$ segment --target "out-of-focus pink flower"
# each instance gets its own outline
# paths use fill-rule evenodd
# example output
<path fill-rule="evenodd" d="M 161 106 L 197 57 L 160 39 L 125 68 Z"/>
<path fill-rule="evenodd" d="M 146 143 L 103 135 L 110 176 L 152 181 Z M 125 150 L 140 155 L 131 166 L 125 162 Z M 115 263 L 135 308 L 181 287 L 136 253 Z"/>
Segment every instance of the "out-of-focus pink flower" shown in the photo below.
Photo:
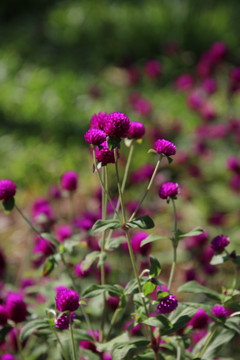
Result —
<path fill-rule="evenodd" d="M 149 60 L 145 65 L 145 71 L 148 77 L 153 79 L 157 77 L 161 74 L 162 70 L 162 66 L 160 62 L 158 60 L 152 59 L 154 60 Z"/>
<path fill-rule="evenodd" d="M 175 86 L 178 91 L 184 91 L 188 90 L 193 86 L 194 80 L 192 75 L 188 73 L 187 73 L 179 76 L 175 81 Z"/>

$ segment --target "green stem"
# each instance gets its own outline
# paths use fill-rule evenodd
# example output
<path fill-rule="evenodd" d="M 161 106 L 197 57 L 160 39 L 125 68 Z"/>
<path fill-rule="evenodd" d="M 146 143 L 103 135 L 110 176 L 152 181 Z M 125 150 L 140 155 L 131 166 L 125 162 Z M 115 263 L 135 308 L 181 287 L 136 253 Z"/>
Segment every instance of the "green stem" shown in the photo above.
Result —
<path fill-rule="evenodd" d="M 24 357 L 22 351 L 22 346 L 19 336 L 20 334 L 19 329 L 17 325 L 17 324 L 15 325 L 16 335 L 17 344 L 19 355 L 21 360 L 24 360 Z"/>
<path fill-rule="evenodd" d="M 119 175 L 118 166 L 117 149 L 115 147 L 114 149 L 114 155 L 115 163 L 115 167 L 117 182 L 118 189 L 120 201 L 122 212 L 123 222 L 125 225 L 126 221 L 126 218 L 124 206 L 122 190 L 121 189 L 120 179 Z"/>
<path fill-rule="evenodd" d="M 73 359 L 76 360 L 77 360 L 75 348 L 73 333 L 72 324 L 70 311 L 68 314 L 69 324 L 69 326 L 71 338 L 72 347 L 73 355 Z"/>
<path fill-rule="evenodd" d="M 65 360 L 68 360 L 68 358 L 65 351 L 60 339 L 54 326 L 50 325 L 51 328 L 56 338 L 56 339 L 60 346 L 62 353 L 63 356 Z"/>
<path fill-rule="evenodd" d="M 174 215 L 174 239 L 172 240 L 173 246 L 173 260 L 171 268 L 171 270 L 169 278 L 168 287 L 168 289 L 169 293 L 172 285 L 172 282 L 175 270 L 177 259 L 177 253 L 178 241 L 176 237 L 177 229 L 177 219 L 176 208 L 175 204 L 174 199 L 171 199 L 173 207 Z"/>
<path fill-rule="evenodd" d="M 207 348 L 212 340 L 215 334 L 218 327 L 218 324 L 215 324 L 212 329 L 208 336 L 204 345 L 201 350 L 196 356 L 197 357 L 202 358 L 202 357 L 207 349 Z"/>
<path fill-rule="evenodd" d="M 162 157 L 160 156 L 159 160 L 158 160 L 153 173 L 146 190 L 143 196 L 139 202 L 137 207 L 134 212 L 131 216 L 129 220 L 129 222 L 133 220 L 136 214 L 144 200 L 148 193 L 152 185 L 154 179 L 158 170 Z"/>
<path fill-rule="evenodd" d="M 181 351 L 180 340 L 178 340 L 177 343 L 177 356 L 176 360 L 181 360 Z"/>
<path fill-rule="evenodd" d="M 105 187 L 105 186 L 101 177 L 99 170 L 97 166 L 96 153 L 95 147 L 93 147 L 93 154 L 94 162 L 94 166 L 97 172 L 100 182 L 105 193 L 115 213 L 118 219 L 121 220 L 117 210 L 113 203 L 109 194 L 106 188 Z"/>

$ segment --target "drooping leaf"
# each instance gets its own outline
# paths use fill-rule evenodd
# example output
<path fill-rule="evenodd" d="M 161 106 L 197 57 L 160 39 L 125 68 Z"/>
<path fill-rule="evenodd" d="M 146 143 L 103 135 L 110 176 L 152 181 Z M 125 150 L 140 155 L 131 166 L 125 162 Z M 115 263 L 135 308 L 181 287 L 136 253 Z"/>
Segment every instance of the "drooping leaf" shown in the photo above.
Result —
<path fill-rule="evenodd" d="M 156 288 L 157 285 L 150 280 L 146 282 L 143 286 L 143 290 L 144 296 L 146 296 L 152 293 L 153 293 L 153 292 Z"/>
<path fill-rule="evenodd" d="M 84 271 L 88 269 L 99 256 L 100 252 L 101 251 L 94 251 L 90 253 L 89 253 L 82 262 L 81 265 L 81 269 Z"/>
<path fill-rule="evenodd" d="M 97 234 L 109 229 L 114 229 L 121 228 L 122 225 L 121 224 L 119 221 L 120 220 L 97 220 L 93 226 L 92 228 L 92 232 L 93 234 Z"/>
<path fill-rule="evenodd" d="M 15 200 L 13 196 L 12 198 L 3 201 L 3 206 L 6 214 L 9 214 L 14 207 L 15 205 Z"/>
<path fill-rule="evenodd" d="M 52 234 L 48 233 L 41 233 L 41 238 L 45 239 L 47 240 L 57 248 L 58 248 L 60 244 L 59 242 Z"/>
<path fill-rule="evenodd" d="M 36 319 L 37 320 L 28 321 L 23 327 L 20 334 L 20 341 L 22 341 L 29 337 L 32 334 L 37 330 L 44 329 L 48 329 L 50 325 L 49 324 L 48 320 Z"/>
<path fill-rule="evenodd" d="M 157 277 L 160 274 L 161 270 L 161 266 L 158 260 L 159 259 L 153 258 L 155 257 L 150 257 L 150 262 L 151 266 L 150 267 L 150 271 L 149 275 L 153 277 Z"/>
<path fill-rule="evenodd" d="M 150 317 L 147 319 L 142 322 L 150 326 L 156 327 L 160 329 L 168 328 L 169 329 L 173 327 L 173 325 L 169 319 L 165 316 L 160 314 L 161 315 Z"/>
<path fill-rule="evenodd" d="M 131 222 L 127 222 L 126 225 L 129 228 L 135 228 L 146 229 L 150 229 L 154 227 L 155 226 L 153 221 L 149 215 L 145 215 L 140 217 L 134 218 Z"/>
<path fill-rule="evenodd" d="M 210 262 L 211 265 L 216 265 L 221 264 L 223 263 L 229 259 L 229 256 L 227 255 L 214 255 Z"/>
<path fill-rule="evenodd" d="M 150 153 L 154 154 L 157 154 L 157 151 L 154 149 L 150 149 L 146 152 L 152 154 Z"/>
<path fill-rule="evenodd" d="M 182 292 L 197 293 L 202 293 L 206 295 L 208 297 L 215 300 L 221 301 L 221 295 L 217 293 L 217 292 L 206 287 L 201 285 L 195 281 L 191 281 L 184 284 L 178 288 L 178 292 Z"/>
<path fill-rule="evenodd" d="M 143 240 L 142 241 L 140 246 L 142 247 L 143 246 L 146 244 L 156 241 L 161 240 L 170 239 L 169 237 L 165 236 L 160 236 L 152 234 L 150 235 L 146 238 Z"/>
<path fill-rule="evenodd" d="M 122 295 L 122 291 L 120 290 L 118 286 L 106 284 L 104 285 L 91 284 L 88 288 L 83 291 L 82 296 L 84 298 L 91 298 L 99 295 L 106 291 L 107 292 L 112 296 L 114 296 L 118 297 Z"/>
<path fill-rule="evenodd" d="M 49 256 L 51 257 L 48 257 L 45 261 L 43 268 L 43 276 L 48 276 L 54 269 L 56 264 L 57 264 L 56 260 L 54 256 Z"/>
<path fill-rule="evenodd" d="M 190 231 L 186 233 L 183 233 L 178 231 L 177 236 L 178 239 L 182 239 L 183 238 L 197 236 L 203 233 L 205 231 L 199 226 Z"/>

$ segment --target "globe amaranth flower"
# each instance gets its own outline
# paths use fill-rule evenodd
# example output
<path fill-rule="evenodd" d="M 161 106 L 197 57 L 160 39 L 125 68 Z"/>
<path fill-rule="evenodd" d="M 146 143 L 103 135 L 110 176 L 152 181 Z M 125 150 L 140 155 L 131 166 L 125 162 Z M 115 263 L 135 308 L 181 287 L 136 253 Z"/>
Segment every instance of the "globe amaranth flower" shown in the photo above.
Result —
<path fill-rule="evenodd" d="M 148 232 L 140 231 L 138 232 L 136 232 L 131 238 L 131 242 L 133 251 L 135 254 L 140 253 L 147 256 L 151 248 L 151 243 L 145 244 L 145 245 L 141 247 L 141 242 L 149 236 Z M 125 242 L 124 241 L 123 246 L 124 251 L 128 252 L 129 251 L 128 244 L 129 243 Z"/>
<path fill-rule="evenodd" d="M 92 341 L 88 340 L 83 340 L 79 341 L 80 347 L 84 349 L 89 350 L 93 352 L 96 352 L 97 350 L 96 346 L 93 342 L 95 336 L 95 338 L 98 342 L 99 340 L 99 333 L 98 331 L 94 331 L 94 335 L 93 337 L 93 332 L 90 330 L 88 330 L 89 335 L 92 337 Z"/>
<path fill-rule="evenodd" d="M 162 314 L 166 314 L 170 313 L 176 309 L 178 305 L 178 302 L 175 296 L 173 295 L 169 295 L 161 299 L 157 307 L 157 311 Z"/>
<path fill-rule="evenodd" d="M 195 314 L 191 320 L 189 321 L 188 325 L 193 327 L 195 329 L 202 329 L 206 328 L 211 320 L 210 316 L 202 309 L 200 308 Z"/>
<path fill-rule="evenodd" d="M 90 122 L 90 126 L 91 130 L 92 128 L 97 129 L 104 130 L 104 126 L 106 122 L 107 116 L 108 116 L 106 112 L 99 112 L 98 114 L 94 114 L 91 119 Z"/>
<path fill-rule="evenodd" d="M 161 199 L 165 199 L 170 198 L 175 199 L 179 193 L 179 185 L 176 183 L 171 182 L 167 182 L 167 183 L 162 184 L 159 190 L 159 196 Z"/>
<path fill-rule="evenodd" d="M 215 317 L 220 318 L 226 318 L 227 316 L 227 311 L 223 305 L 215 305 L 212 309 L 212 313 Z"/>
<path fill-rule="evenodd" d="M 82 268 L 82 264 L 81 262 L 77 264 L 74 269 L 75 275 L 80 278 L 83 278 L 87 276 L 91 273 L 91 267 L 87 268 L 89 269 L 83 270 Z"/>
<path fill-rule="evenodd" d="M 87 131 L 84 136 L 86 142 L 92 145 L 94 145 L 98 146 L 106 140 L 106 134 L 103 130 L 97 129 L 92 128 Z"/>
<path fill-rule="evenodd" d="M 167 156 L 175 155 L 176 153 L 176 146 L 174 144 L 167 140 L 163 139 L 158 139 L 154 144 L 154 148 L 157 152 L 157 153 L 166 155 Z"/>
<path fill-rule="evenodd" d="M 70 191 L 74 191 L 77 189 L 78 183 L 78 174 L 74 171 L 68 171 L 64 173 L 61 178 L 61 185 L 64 190 Z"/>
<path fill-rule="evenodd" d="M 13 181 L 6 179 L 1 179 L 0 182 L 0 200 L 4 200 L 5 201 L 10 199 L 13 198 L 16 193 L 16 190 L 17 188 Z"/>
<path fill-rule="evenodd" d="M 108 164 L 111 163 L 115 163 L 114 152 L 114 150 L 110 150 L 108 146 L 107 141 L 106 141 L 101 144 L 101 149 L 96 148 L 96 157 L 97 161 L 102 163 L 103 166 Z M 117 155 L 119 158 L 119 154 L 117 149 Z"/>
<path fill-rule="evenodd" d="M 0 358 L 0 360 L 17 360 L 13 355 L 9 353 L 7 353 L 3 354 Z"/>
<path fill-rule="evenodd" d="M 58 317 L 55 321 L 55 326 L 60 330 L 64 330 L 69 328 L 69 320 L 68 315 L 60 315 L 60 317 Z M 71 322 L 72 324 L 75 317 L 75 314 L 73 313 L 70 314 L 71 320 Z"/>
<path fill-rule="evenodd" d="M 162 70 L 162 65 L 158 60 L 154 59 L 150 60 L 145 64 L 145 71 L 147 75 L 151 78 L 155 78 L 159 76 Z"/>
<path fill-rule="evenodd" d="M 129 118 L 123 113 L 115 112 L 114 112 L 107 116 L 107 118 L 106 122 L 104 126 L 104 130 L 107 136 L 113 137 L 122 138 L 127 137 L 130 124 Z"/>
<path fill-rule="evenodd" d="M 144 125 L 140 122 L 130 122 L 130 126 L 129 128 L 127 137 L 133 139 L 139 139 L 143 137 L 145 133 L 145 129 Z"/>
<path fill-rule="evenodd" d="M 64 225 L 59 226 L 56 232 L 57 232 L 57 238 L 59 242 L 63 242 L 67 239 L 71 237 L 73 235 L 73 231 L 71 226 L 66 224 Z"/>
<path fill-rule="evenodd" d="M 220 235 L 218 235 L 213 239 L 211 243 L 211 247 L 214 251 L 215 252 L 223 252 L 226 246 L 228 246 L 230 242 L 228 236 Z"/>
<path fill-rule="evenodd" d="M 79 306 L 79 295 L 73 290 L 68 289 L 64 289 L 62 290 L 57 292 L 57 294 L 55 298 L 56 303 L 56 307 L 59 312 L 70 311 L 72 312 L 77 310 Z"/>
<path fill-rule="evenodd" d="M 12 320 L 16 323 L 21 323 L 19 322 L 25 321 L 27 314 L 27 308 L 26 304 L 23 299 L 22 296 L 16 293 L 10 293 L 7 297 L 5 307 L 7 312 L 8 318 Z"/>
<path fill-rule="evenodd" d="M 1 305 L 0 306 L 0 326 L 4 326 L 3 327 L 6 325 L 8 317 L 7 311 L 5 307 Z"/>

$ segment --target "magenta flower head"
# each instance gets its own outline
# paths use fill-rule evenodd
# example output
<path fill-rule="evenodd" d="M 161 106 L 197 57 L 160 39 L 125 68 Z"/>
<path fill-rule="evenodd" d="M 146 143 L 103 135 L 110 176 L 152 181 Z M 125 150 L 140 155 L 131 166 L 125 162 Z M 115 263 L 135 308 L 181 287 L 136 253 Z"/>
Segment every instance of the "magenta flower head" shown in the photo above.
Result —
<path fill-rule="evenodd" d="M 128 132 L 128 136 L 126 137 L 133 139 L 139 139 L 143 137 L 145 133 L 145 129 L 144 125 L 140 122 L 130 122 L 130 126 Z"/>
<path fill-rule="evenodd" d="M 70 191 L 74 191 L 77 189 L 78 183 L 78 175 L 76 172 L 72 171 L 68 171 L 64 173 L 61 178 L 61 185 L 64 190 Z"/>
<path fill-rule="evenodd" d="M 91 119 L 90 122 L 90 126 L 91 130 L 92 128 L 97 129 L 104 130 L 105 122 L 106 124 L 107 116 L 108 116 L 106 112 L 99 112 L 98 114 L 94 114 Z"/>
<path fill-rule="evenodd" d="M 162 199 L 167 199 L 169 198 L 176 199 L 176 198 L 179 193 L 179 185 L 176 183 L 171 182 L 167 182 L 167 183 L 162 184 L 159 190 L 159 197 Z"/>
<path fill-rule="evenodd" d="M 92 145 L 94 145 L 98 146 L 106 140 L 106 134 L 103 130 L 91 128 L 91 129 L 88 130 L 84 136 L 86 142 Z"/>
<path fill-rule="evenodd" d="M 107 141 L 106 141 L 101 144 L 101 149 L 96 148 L 96 157 L 97 161 L 102 163 L 103 167 L 104 166 L 110 163 L 115 163 L 114 154 L 114 150 L 110 150 L 108 146 Z M 118 152 L 117 150 L 117 155 L 119 156 Z"/>
<path fill-rule="evenodd" d="M 27 314 L 27 307 L 21 295 L 20 295 L 16 293 L 10 293 L 7 297 L 5 307 L 6 305 L 6 309 L 8 317 L 8 318 L 12 320 L 16 323 L 19 323 L 26 320 Z"/>
<path fill-rule="evenodd" d="M 6 179 L 1 179 L 0 182 L 0 200 L 2 200 L 6 201 L 12 198 L 13 198 L 16 193 L 17 186 L 13 183 L 13 181 Z"/>
<path fill-rule="evenodd" d="M 9 353 L 7 353 L 3 354 L 0 358 L 0 360 L 17 360 L 13 355 Z"/>
<path fill-rule="evenodd" d="M 175 296 L 173 295 L 169 295 L 161 299 L 157 307 L 157 311 L 162 314 L 166 314 L 170 313 L 176 309 L 178 305 L 178 302 Z"/>
<path fill-rule="evenodd" d="M 131 241 L 133 252 L 136 254 L 140 253 L 143 255 L 147 256 L 151 248 L 151 243 L 146 244 L 143 246 L 142 247 L 140 246 L 142 241 L 148 237 L 150 235 L 146 232 L 142 231 L 138 231 L 131 237 Z M 124 251 L 128 252 L 129 251 L 128 244 L 129 243 L 125 242 L 124 241 L 123 246 Z"/>
<path fill-rule="evenodd" d="M 213 316 L 218 317 L 216 318 L 221 318 L 223 319 L 227 317 L 227 311 L 223 305 L 216 305 L 212 308 L 212 312 Z"/>
<path fill-rule="evenodd" d="M 64 289 L 62 290 L 57 292 L 57 294 L 55 298 L 56 303 L 56 307 L 59 312 L 70 311 L 72 312 L 77 310 L 79 306 L 79 295 L 73 290 L 68 289 Z"/>
<path fill-rule="evenodd" d="M 215 79 L 209 77 L 204 79 L 201 85 L 204 91 L 209 94 L 214 94 L 212 93 L 216 92 L 217 88 L 217 84 Z"/>
<path fill-rule="evenodd" d="M 152 110 L 152 105 L 150 101 L 147 99 L 142 97 L 135 101 L 133 108 L 134 107 L 135 112 L 142 116 L 146 116 L 150 114 Z"/>
<path fill-rule="evenodd" d="M 107 136 L 121 138 L 127 137 L 130 124 L 129 118 L 123 113 L 115 112 L 113 112 L 107 116 L 106 122 L 104 126 L 104 130 Z"/>
<path fill-rule="evenodd" d="M 209 322 L 211 321 L 211 319 L 207 313 L 202 309 L 200 308 L 195 314 L 188 324 L 188 325 L 193 327 L 195 329 L 203 329 L 207 327 Z"/>
<path fill-rule="evenodd" d="M 230 241 L 229 242 L 229 237 L 227 236 L 222 235 L 218 235 L 213 239 L 211 243 L 211 247 L 214 251 L 215 252 L 220 253 L 224 251 L 225 247 L 229 245 Z"/>
<path fill-rule="evenodd" d="M 4 306 L 0 305 L 0 326 L 4 326 L 3 327 L 6 325 L 8 317 L 6 309 Z"/>
<path fill-rule="evenodd" d="M 73 235 L 73 231 L 71 226 L 66 224 L 67 225 L 62 225 L 58 227 L 57 232 L 57 238 L 59 242 L 63 242 L 67 239 L 71 237 Z"/>
<path fill-rule="evenodd" d="M 92 342 L 94 341 L 86 340 L 81 340 L 79 343 L 81 348 L 92 351 L 92 352 L 96 352 L 97 350 L 96 345 Z M 98 331 L 94 331 L 94 335 L 97 341 L 99 341 L 99 333 Z M 90 334 L 93 340 L 94 340 L 93 336 L 93 332 L 90 330 L 88 330 L 89 336 Z"/>
<path fill-rule="evenodd" d="M 154 60 L 149 60 L 145 65 L 145 71 L 147 75 L 151 78 L 155 78 L 159 76 L 162 70 L 162 66 L 160 62 L 158 60 L 152 59 Z"/>
<path fill-rule="evenodd" d="M 59 315 L 61 316 L 56 319 L 55 318 L 55 323 L 56 327 L 60 330 L 64 330 L 69 328 L 69 320 L 68 315 Z M 73 312 L 70 314 L 71 318 L 71 322 L 72 324 L 75 317 L 75 314 Z"/>
<path fill-rule="evenodd" d="M 240 160 L 237 156 L 233 155 L 231 156 L 227 159 L 227 166 L 229 170 L 234 171 L 232 172 L 240 173 Z"/>
<path fill-rule="evenodd" d="M 154 144 L 154 148 L 157 152 L 157 153 L 166 155 L 167 156 L 175 155 L 176 153 L 176 146 L 174 144 L 167 140 L 163 139 L 158 139 Z"/>
<path fill-rule="evenodd" d="M 181 75 L 176 79 L 175 84 L 175 85 L 178 91 L 184 91 L 189 89 L 193 86 L 194 80 L 192 75 L 187 73 Z"/>
<path fill-rule="evenodd" d="M 81 262 L 77 264 L 74 269 L 75 275 L 80 278 L 83 278 L 87 276 L 91 273 L 91 267 L 87 268 L 89 269 L 83 270 L 82 268 L 82 264 Z"/>

